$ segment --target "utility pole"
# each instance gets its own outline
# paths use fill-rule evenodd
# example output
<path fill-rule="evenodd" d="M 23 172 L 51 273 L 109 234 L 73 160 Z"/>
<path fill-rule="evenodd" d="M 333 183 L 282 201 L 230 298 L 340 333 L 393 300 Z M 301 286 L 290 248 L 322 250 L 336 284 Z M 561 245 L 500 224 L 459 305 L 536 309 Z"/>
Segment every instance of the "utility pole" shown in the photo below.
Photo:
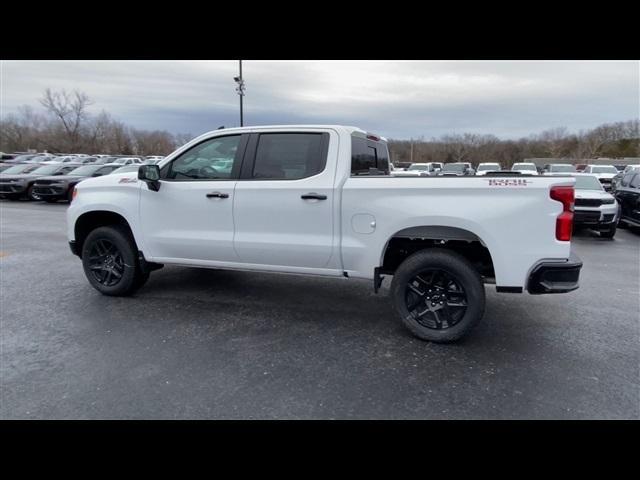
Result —
<path fill-rule="evenodd" d="M 239 76 L 234 77 L 234 81 L 238 84 L 236 88 L 236 92 L 237 92 L 240 98 L 240 126 L 243 127 L 243 98 L 245 90 L 245 86 L 244 81 L 242 75 L 242 60 L 239 60 Z"/>
<path fill-rule="evenodd" d="M 411 155 L 410 159 L 411 163 L 413 163 L 414 153 L 414 143 L 412 138 L 411 143 Z"/>

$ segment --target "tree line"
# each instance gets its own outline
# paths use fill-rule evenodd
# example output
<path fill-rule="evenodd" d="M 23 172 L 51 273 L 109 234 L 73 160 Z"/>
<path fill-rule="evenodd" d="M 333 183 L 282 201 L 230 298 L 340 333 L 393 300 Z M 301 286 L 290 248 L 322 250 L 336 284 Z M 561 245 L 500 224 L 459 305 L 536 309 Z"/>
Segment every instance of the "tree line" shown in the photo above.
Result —
<path fill-rule="evenodd" d="M 604 124 L 590 130 L 583 130 L 577 133 L 572 133 L 565 127 L 552 128 L 539 134 L 515 140 L 502 140 L 493 135 L 481 135 L 469 133 L 453 134 L 427 140 L 422 137 L 415 140 L 389 140 L 389 150 L 393 162 L 471 162 L 475 164 L 483 162 L 499 162 L 503 167 L 507 167 L 526 158 L 564 158 L 569 163 L 577 163 L 581 160 L 594 159 L 600 157 L 618 158 L 629 157 L 640 157 L 640 135 L 638 119 Z"/>
<path fill-rule="evenodd" d="M 115 119 L 104 110 L 94 115 L 88 111 L 93 102 L 87 94 L 77 90 L 70 92 L 65 90 L 55 91 L 46 88 L 39 100 L 41 108 L 37 110 L 27 105 L 18 108 L 17 113 L 7 114 L 0 122 L 0 151 L 5 152 L 27 151 L 32 149 L 54 153 L 72 153 L 142 155 L 166 155 L 193 138 L 192 134 L 173 134 L 167 131 L 135 129 Z"/>
<path fill-rule="evenodd" d="M 39 100 L 41 108 L 37 110 L 27 105 L 20 107 L 16 113 L 9 114 L 0 120 L 0 151 L 7 152 L 25 151 L 32 149 L 54 153 L 95 153 L 137 155 L 166 155 L 193 138 L 192 134 L 175 134 L 162 130 L 145 130 L 133 128 L 115 119 L 104 110 L 94 115 L 88 111 L 93 102 L 86 93 L 76 90 L 71 92 L 46 89 Z M 552 128 L 539 134 L 515 140 L 503 140 L 493 135 L 483 135 L 468 133 L 446 135 L 428 140 L 422 138 L 408 140 L 389 139 L 390 156 L 394 163 L 403 162 L 498 162 L 507 167 L 526 158 L 564 158 L 570 162 L 601 157 L 640 157 L 640 142 L 639 121 L 634 120 L 603 124 L 593 129 L 572 133 L 565 127 Z"/>

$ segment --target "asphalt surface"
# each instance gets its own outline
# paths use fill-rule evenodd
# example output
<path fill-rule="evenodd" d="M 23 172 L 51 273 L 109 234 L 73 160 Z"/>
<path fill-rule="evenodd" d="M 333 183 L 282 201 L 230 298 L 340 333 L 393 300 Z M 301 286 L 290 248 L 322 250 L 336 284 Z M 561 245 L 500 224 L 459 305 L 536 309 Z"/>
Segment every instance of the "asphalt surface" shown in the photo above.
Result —
<path fill-rule="evenodd" d="M 104 297 L 88 285 L 79 260 L 69 252 L 65 232 L 65 205 L 0 201 L 0 401 L 1 419 L 357 419 L 575 419 L 640 419 L 640 233 L 620 230 L 612 242 L 585 231 L 574 237 L 574 251 L 584 260 L 580 290 L 564 295 L 539 296 L 495 293 L 494 287 L 487 286 L 487 308 L 483 322 L 465 340 L 453 345 L 428 344 L 411 336 L 395 317 L 385 290 L 374 296 L 370 282 L 170 267 L 153 273 L 148 283 L 133 298 Z"/>

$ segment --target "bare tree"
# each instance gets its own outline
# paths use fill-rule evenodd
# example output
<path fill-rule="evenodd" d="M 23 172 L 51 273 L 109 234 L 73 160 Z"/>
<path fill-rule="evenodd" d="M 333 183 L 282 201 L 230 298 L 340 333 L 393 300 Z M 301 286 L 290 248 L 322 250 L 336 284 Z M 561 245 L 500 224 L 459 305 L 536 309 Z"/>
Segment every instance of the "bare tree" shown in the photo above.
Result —
<path fill-rule="evenodd" d="M 546 150 L 550 157 L 555 158 L 559 158 L 565 156 L 566 152 L 566 147 L 565 143 L 568 136 L 568 131 L 566 127 L 556 127 L 542 132 L 539 136 L 539 140 L 545 144 Z"/>
<path fill-rule="evenodd" d="M 57 91 L 53 91 L 47 87 L 40 102 L 47 112 L 58 120 L 63 129 L 66 140 L 64 147 L 70 151 L 77 150 L 81 147 L 80 142 L 80 135 L 83 123 L 88 117 L 87 108 L 93 103 L 86 93 L 75 90 L 70 93 L 65 90 Z"/>

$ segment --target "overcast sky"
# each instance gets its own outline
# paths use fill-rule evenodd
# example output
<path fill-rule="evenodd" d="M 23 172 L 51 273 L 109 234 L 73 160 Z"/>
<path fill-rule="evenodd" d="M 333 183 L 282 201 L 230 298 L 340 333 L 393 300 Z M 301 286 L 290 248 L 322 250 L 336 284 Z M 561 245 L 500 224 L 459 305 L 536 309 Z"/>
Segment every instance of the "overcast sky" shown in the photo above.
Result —
<path fill-rule="evenodd" d="M 574 131 L 591 128 L 603 123 L 640 117 L 640 61 L 534 61 L 524 62 L 502 61 L 405 61 L 243 61 L 243 70 L 246 86 L 245 125 L 300 123 L 332 123 L 352 125 L 392 138 L 436 137 L 448 133 L 491 133 L 503 138 L 516 138 L 557 126 L 565 126 Z M 3 116 L 24 104 L 35 106 L 44 89 L 81 89 L 95 101 L 90 110 L 96 113 L 104 109 L 120 120 L 136 128 L 169 130 L 174 133 L 191 133 L 195 135 L 223 126 L 239 126 L 238 101 L 233 78 L 238 72 L 238 61 L 2 61 L 1 112 Z"/>

